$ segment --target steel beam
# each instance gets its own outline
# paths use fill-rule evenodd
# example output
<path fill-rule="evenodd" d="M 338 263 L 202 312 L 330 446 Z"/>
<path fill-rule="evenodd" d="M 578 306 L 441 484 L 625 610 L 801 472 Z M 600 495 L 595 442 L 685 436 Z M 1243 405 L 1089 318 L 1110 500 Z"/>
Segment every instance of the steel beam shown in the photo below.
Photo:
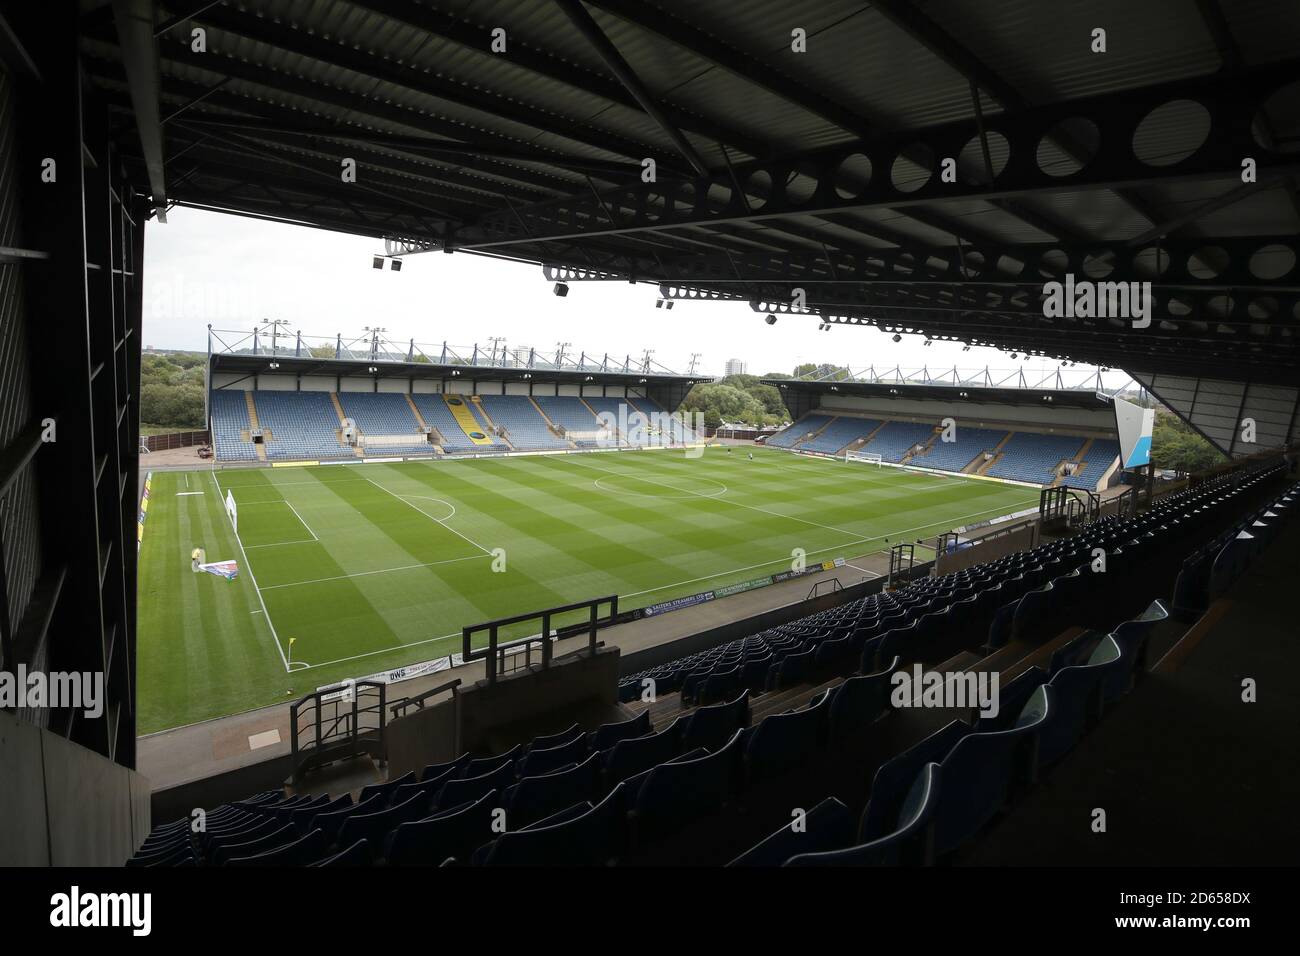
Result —
<path fill-rule="evenodd" d="M 146 165 L 154 205 L 159 221 L 166 223 L 165 211 L 167 202 L 164 165 L 164 147 L 160 114 L 159 62 L 154 33 L 157 6 L 150 0 L 113 0 L 112 5 L 137 128 Z"/>
<path fill-rule="evenodd" d="M 591 197 L 579 192 L 564 198 L 507 211 L 496 210 L 461 232 L 457 245 L 474 248 L 502 247 L 599 235 L 619 235 L 722 223 L 758 222 L 859 208 L 941 208 L 945 203 L 1184 181 L 1239 181 L 1243 149 L 1256 158 L 1261 177 L 1300 171 L 1300 155 L 1262 148 L 1252 138 L 1253 115 L 1272 94 L 1292 81 L 1300 67 L 1300 60 L 1292 59 L 1241 74 L 1232 85 L 1204 77 L 1048 105 L 985 119 L 986 129 L 1001 133 L 1010 145 L 1009 161 L 995 184 L 961 180 L 945 184 L 936 173 L 911 191 L 892 182 L 889 172 L 902 154 L 920 141 L 937 157 L 957 156 L 979 132 L 974 120 L 963 120 L 836 146 L 772 161 L 758 160 L 736 166 L 734 178 L 744 183 L 760 175 L 773 186 L 769 201 L 750 209 L 727 174 L 683 182 L 642 183 L 639 179 Z M 1132 153 L 1133 134 L 1151 111 L 1176 98 L 1202 103 L 1211 120 L 1206 138 L 1191 155 L 1169 165 L 1147 165 Z M 1082 118 L 1099 130 L 1099 149 L 1091 161 L 1072 174 L 1057 176 L 1040 166 L 1036 157 L 1038 144 L 1063 122 Z M 857 154 L 869 158 L 874 176 L 858 194 L 846 194 L 836 176 L 841 165 Z M 815 184 L 811 196 L 793 196 L 784 187 L 796 174 L 810 177 Z M 614 210 L 616 221 L 611 223 L 601 208 Z"/>

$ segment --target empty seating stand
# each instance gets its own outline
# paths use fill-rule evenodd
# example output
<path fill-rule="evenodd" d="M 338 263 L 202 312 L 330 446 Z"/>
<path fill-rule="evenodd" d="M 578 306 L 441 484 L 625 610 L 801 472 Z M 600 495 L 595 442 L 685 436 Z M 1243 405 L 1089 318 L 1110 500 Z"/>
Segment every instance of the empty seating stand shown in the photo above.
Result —
<path fill-rule="evenodd" d="M 211 413 L 214 454 L 218 461 L 244 461 L 257 460 L 256 445 L 252 440 L 245 440 L 244 436 L 251 428 L 244 390 L 234 390 L 214 389 L 211 393 Z"/>
<path fill-rule="evenodd" d="M 998 459 L 985 473 L 990 476 L 1041 484 L 1050 484 L 1057 476 L 1057 467 L 1063 460 L 1075 458 L 1086 440 L 1078 436 L 1037 434 L 1026 432 L 1017 432 L 1004 445 Z"/>
<path fill-rule="evenodd" d="M 1083 576 L 1095 545 L 1170 583 L 1180 555 L 1200 552 L 1221 577 L 1239 571 L 1296 511 L 1297 488 L 1272 493 L 1282 469 L 1263 465 L 1254 471 L 1162 499 L 1142 516 L 1102 518 L 1066 539 L 832 608 L 693 657 L 686 675 L 674 661 L 653 670 L 667 685 L 704 668 L 730 674 L 755 660 L 770 670 L 776 662 L 834 642 L 849 641 L 831 660 L 860 675 L 828 683 L 795 708 L 764 705 L 782 699 L 744 688 L 723 702 L 696 707 L 664 728 L 652 728 L 647 712 L 591 730 L 573 726 L 494 756 L 468 756 L 366 789 L 359 800 L 262 793 L 209 811 L 207 832 L 192 834 L 187 819 L 157 826 L 130 862 L 132 866 L 287 865 L 601 865 L 651 860 L 746 865 L 875 865 L 940 862 L 960 853 L 1056 766 L 1136 686 L 1149 636 L 1170 615 L 1164 602 L 1143 601 L 1115 574 Z M 1113 625 L 1083 633 L 1003 687 L 1000 715 L 970 723 L 960 719 L 878 764 L 856 826 L 851 806 L 821 790 L 828 767 L 841 779 L 863 779 L 864 742 L 882 742 L 876 722 L 899 720 L 891 710 L 891 674 L 914 660 L 930 665 L 949 659 L 951 632 L 964 634 L 967 649 L 1000 645 L 999 628 L 1060 632 L 1052 607 L 1061 601 L 1123 615 Z M 788 807 L 808 808 L 801 827 L 792 827 Z M 771 812 L 770 794 L 780 795 L 780 817 L 756 816 Z M 1195 578 L 1210 588 L 1214 570 Z"/>
<path fill-rule="evenodd" d="M 512 447 L 521 450 L 551 450 L 569 448 L 568 443 L 551 431 L 543 417 L 527 395 L 482 395 L 481 400 L 484 408 L 495 424 L 505 429 Z M 593 428 L 596 420 L 592 417 Z"/>
<path fill-rule="evenodd" d="M 353 449 L 339 440 L 341 423 L 330 394 L 326 392 L 295 392 L 257 391 L 252 393 L 260 426 L 271 433 L 271 440 L 265 444 L 267 458 L 275 460 L 299 460 L 355 457 Z"/>

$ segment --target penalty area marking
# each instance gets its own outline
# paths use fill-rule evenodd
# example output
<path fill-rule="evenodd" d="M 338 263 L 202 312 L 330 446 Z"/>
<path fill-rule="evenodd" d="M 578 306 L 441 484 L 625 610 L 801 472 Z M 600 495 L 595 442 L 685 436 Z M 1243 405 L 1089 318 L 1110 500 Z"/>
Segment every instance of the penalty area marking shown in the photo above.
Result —
<path fill-rule="evenodd" d="M 718 486 L 721 490 L 711 493 L 695 492 L 684 489 L 675 489 L 683 493 L 675 495 L 629 491 L 622 489 L 605 487 L 602 483 L 610 480 L 614 477 L 625 477 L 631 480 L 661 484 L 650 479 L 634 475 L 615 475 L 611 472 L 611 479 L 601 478 L 594 479 L 594 486 L 600 490 L 613 494 L 639 496 L 664 500 L 685 500 L 698 497 L 707 498 L 717 498 L 729 491 L 728 487 L 722 482 L 709 478 L 694 478 L 693 480 L 707 482 Z M 673 486 L 664 484 L 663 487 L 672 488 Z"/>

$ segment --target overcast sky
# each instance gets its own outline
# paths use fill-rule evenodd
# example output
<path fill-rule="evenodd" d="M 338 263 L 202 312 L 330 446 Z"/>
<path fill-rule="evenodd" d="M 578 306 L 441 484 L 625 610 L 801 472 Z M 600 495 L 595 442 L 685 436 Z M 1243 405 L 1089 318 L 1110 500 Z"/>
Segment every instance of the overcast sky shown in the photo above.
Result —
<path fill-rule="evenodd" d="M 721 375 L 727 359 L 741 358 L 750 373 L 789 372 L 800 362 L 831 362 L 882 371 L 901 365 L 905 373 L 927 366 L 933 374 L 950 368 L 1012 370 L 1020 365 L 992 348 L 962 352 L 960 345 L 937 342 L 926 348 L 915 335 L 893 344 L 889 335 L 867 327 L 838 327 L 819 332 L 816 318 L 785 315 L 772 327 L 744 303 L 678 302 L 672 311 L 653 307 L 658 291 L 653 285 L 612 282 L 571 283 L 567 298 L 554 296 L 539 267 L 466 254 L 427 253 L 406 258 L 401 273 L 372 269 L 372 255 L 383 251 L 382 241 L 179 207 L 169 210 L 167 225 L 150 221 L 146 227 L 144 333 L 145 347 L 206 349 L 206 328 L 248 331 L 260 320 L 285 319 L 294 332 L 324 337 L 360 337 L 365 326 L 381 326 L 392 341 L 441 344 L 444 340 L 467 354 L 475 342 L 487 347 L 490 336 L 503 336 L 510 348 L 530 346 L 553 357 L 558 341 L 572 343 L 566 354 L 637 356 L 652 348 L 654 361 L 675 371 L 687 371 L 693 353 L 700 353 L 698 373 Z M 1036 360 L 1024 367 L 1030 377 L 1051 373 L 1058 363 Z M 1068 384 L 1076 384 L 1087 372 L 1081 365 L 1067 370 Z M 1125 375 L 1107 375 L 1107 386 L 1120 385 Z"/>

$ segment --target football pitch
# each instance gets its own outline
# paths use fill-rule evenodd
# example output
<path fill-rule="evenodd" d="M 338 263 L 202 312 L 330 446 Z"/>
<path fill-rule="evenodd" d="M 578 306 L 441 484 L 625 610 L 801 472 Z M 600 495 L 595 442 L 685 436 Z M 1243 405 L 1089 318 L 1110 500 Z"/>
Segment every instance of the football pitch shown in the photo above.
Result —
<path fill-rule="evenodd" d="M 622 611 L 788 569 L 795 549 L 803 549 L 809 563 L 883 550 L 886 538 L 912 540 L 1038 504 L 1037 489 L 794 455 L 770 449 L 710 448 L 694 459 L 681 450 L 583 454 L 154 473 L 140 556 L 138 684 L 139 731 L 146 733 L 286 700 L 334 682 L 459 652 L 464 625 L 617 593 Z M 191 551 L 203 547 L 208 562 L 236 560 L 240 573 L 232 580 L 191 570 Z M 227 492 L 236 501 L 238 534 L 225 510 Z"/>

